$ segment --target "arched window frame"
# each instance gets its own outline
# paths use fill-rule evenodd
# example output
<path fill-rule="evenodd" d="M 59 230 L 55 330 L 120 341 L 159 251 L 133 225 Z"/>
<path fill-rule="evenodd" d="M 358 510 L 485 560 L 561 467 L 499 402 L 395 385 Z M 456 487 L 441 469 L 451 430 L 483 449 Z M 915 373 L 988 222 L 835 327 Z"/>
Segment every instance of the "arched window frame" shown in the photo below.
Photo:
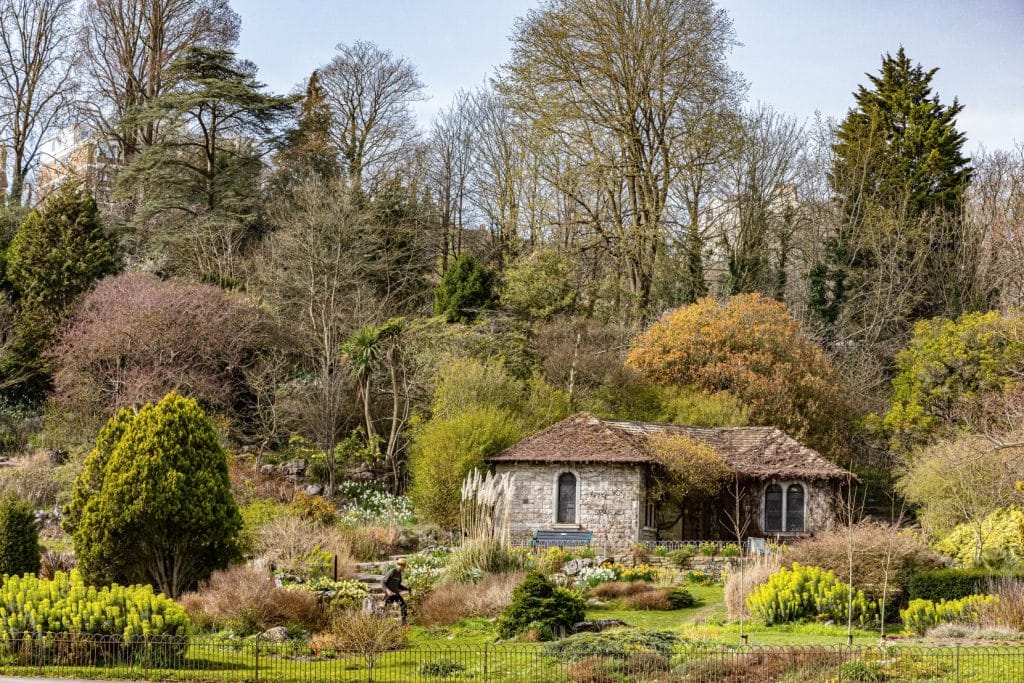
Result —
<path fill-rule="evenodd" d="M 806 528 L 806 511 L 807 487 L 801 482 L 791 482 L 785 486 L 784 503 L 784 515 L 785 526 L 787 533 L 804 533 Z M 800 493 L 799 529 L 791 528 L 790 520 L 792 511 L 790 505 L 790 500 L 791 492 L 794 487 L 799 487 Z"/>
<path fill-rule="evenodd" d="M 799 480 L 771 480 L 764 485 L 761 495 L 761 512 L 762 530 L 767 534 L 806 533 L 807 525 L 807 509 L 809 490 L 806 482 Z M 768 488 L 773 485 L 781 487 L 782 495 L 782 531 L 768 531 L 767 516 L 767 496 Z M 800 486 L 802 490 L 801 529 L 798 531 L 789 529 L 788 521 L 789 517 L 789 488 L 793 485 Z"/>
<path fill-rule="evenodd" d="M 555 472 L 552 483 L 553 505 L 552 523 L 557 526 L 579 526 L 581 497 L 581 477 L 577 471 L 569 469 L 562 469 Z M 561 477 L 566 474 L 573 475 L 575 482 L 574 519 L 570 522 L 565 522 L 559 521 L 559 484 Z"/>
<path fill-rule="evenodd" d="M 783 533 L 785 529 L 785 488 L 774 482 L 765 485 L 762 495 L 763 521 L 763 529 L 765 533 Z M 774 488 L 779 489 L 779 512 L 778 527 L 769 529 L 769 510 L 768 499 L 769 491 Z"/>

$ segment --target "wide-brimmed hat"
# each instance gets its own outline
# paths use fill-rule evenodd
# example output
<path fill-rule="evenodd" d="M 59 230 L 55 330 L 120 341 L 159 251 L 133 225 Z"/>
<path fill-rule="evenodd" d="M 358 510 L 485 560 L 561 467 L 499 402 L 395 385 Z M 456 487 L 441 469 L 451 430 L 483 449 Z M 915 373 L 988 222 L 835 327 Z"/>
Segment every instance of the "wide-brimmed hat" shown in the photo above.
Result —
<path fill-rule="evenodd" d="M 404 558 L 400 558 L 396 561 L 396 565 L 400 566 L 401 567 L 405 567 L 407 564 L 407 560 Z"/>

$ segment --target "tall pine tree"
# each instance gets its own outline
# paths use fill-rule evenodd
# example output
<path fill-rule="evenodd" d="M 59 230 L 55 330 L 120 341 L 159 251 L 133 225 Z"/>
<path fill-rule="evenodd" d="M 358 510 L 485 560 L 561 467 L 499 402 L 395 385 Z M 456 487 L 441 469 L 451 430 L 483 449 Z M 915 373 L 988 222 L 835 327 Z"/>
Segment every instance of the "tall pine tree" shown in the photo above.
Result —
<path fill-rule="evenodd" d="M 843 324 L 843 319 L 857 327 L 864 315 L 877 315 L 879 303 L 864 293 L 872 284 L 888 278 L 885 289 L 906 294 L 896 308 L 901 312 L 892 334 L 907 330 L 914 320 L 940 315 L 953 315 L 972 306 L 975 297 L 955 274 L 962 251 L 961 209 L 972 170 L 962 151 L 966 136 L 956 128 L 956 118 L 963 108 L 955 98 L 951 105 L 944 105 L 931 87 L 936 70 L 913 64 L 901 47 L 895 56 L 886 54 L 879 75 L 868 75 L 869 86 L 860 86 L 855 94 L 856 103 L 836 130 L 833 165 L 828 178 L 841 211 L 838 230 L 827 246 L 825 259 L 810 269 L 811 307 L 826 325 Z"/>

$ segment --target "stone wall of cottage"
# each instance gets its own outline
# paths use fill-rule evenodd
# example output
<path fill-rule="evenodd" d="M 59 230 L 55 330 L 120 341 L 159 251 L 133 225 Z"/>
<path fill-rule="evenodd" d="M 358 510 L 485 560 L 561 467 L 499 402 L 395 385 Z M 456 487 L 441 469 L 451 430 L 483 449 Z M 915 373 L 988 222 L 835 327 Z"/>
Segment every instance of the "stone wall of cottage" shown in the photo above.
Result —
<path fill-rule="evenodd" d="M 643 480 L 641 467 L 633 465 L 595 463 L 579 464 L 534 463 L 497 463 L 494 470 L 499 474 L 509 471 L 515 472 L 510 519 L 510 529 L 514 539 L 527 540 L 537 529 L 575 528 L 593 532 L 592 545 L 601 548 L 628 548 L 637 542 L 640 522 Z M 556 525 L 557 477 L 564 472 L 572 472 L 578 478 L 577 525 Z"/>

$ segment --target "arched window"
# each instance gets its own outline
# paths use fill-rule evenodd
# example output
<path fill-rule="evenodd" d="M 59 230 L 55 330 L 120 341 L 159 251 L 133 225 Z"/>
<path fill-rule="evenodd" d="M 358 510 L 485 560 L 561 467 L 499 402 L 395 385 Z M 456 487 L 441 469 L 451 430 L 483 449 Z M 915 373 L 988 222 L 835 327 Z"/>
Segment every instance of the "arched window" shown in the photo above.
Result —
<path fill-rule="evenodd" d="M 576 523 L 576 503 L 577 481 L 576 476 L 568 471 L 559 475 L 557 482 L 557 503 L 556 522 L 560 524 L 571 524 Z"/>
<path fill-rule="evenodd" d="M 786 512 L 786 530 L 791 533 L 804 531 L 804 489 L 802 485 L 798 484 L 790 484 L 787 489 Z"/>
<path fill-rule="evenodd" d="M 772 484 L 766 487 L 764 495 L 765 523 L 764 532 L 770 532 L 781 533 L 783 529 L 783 494 L 781 486 L 776 484 Z"/>

